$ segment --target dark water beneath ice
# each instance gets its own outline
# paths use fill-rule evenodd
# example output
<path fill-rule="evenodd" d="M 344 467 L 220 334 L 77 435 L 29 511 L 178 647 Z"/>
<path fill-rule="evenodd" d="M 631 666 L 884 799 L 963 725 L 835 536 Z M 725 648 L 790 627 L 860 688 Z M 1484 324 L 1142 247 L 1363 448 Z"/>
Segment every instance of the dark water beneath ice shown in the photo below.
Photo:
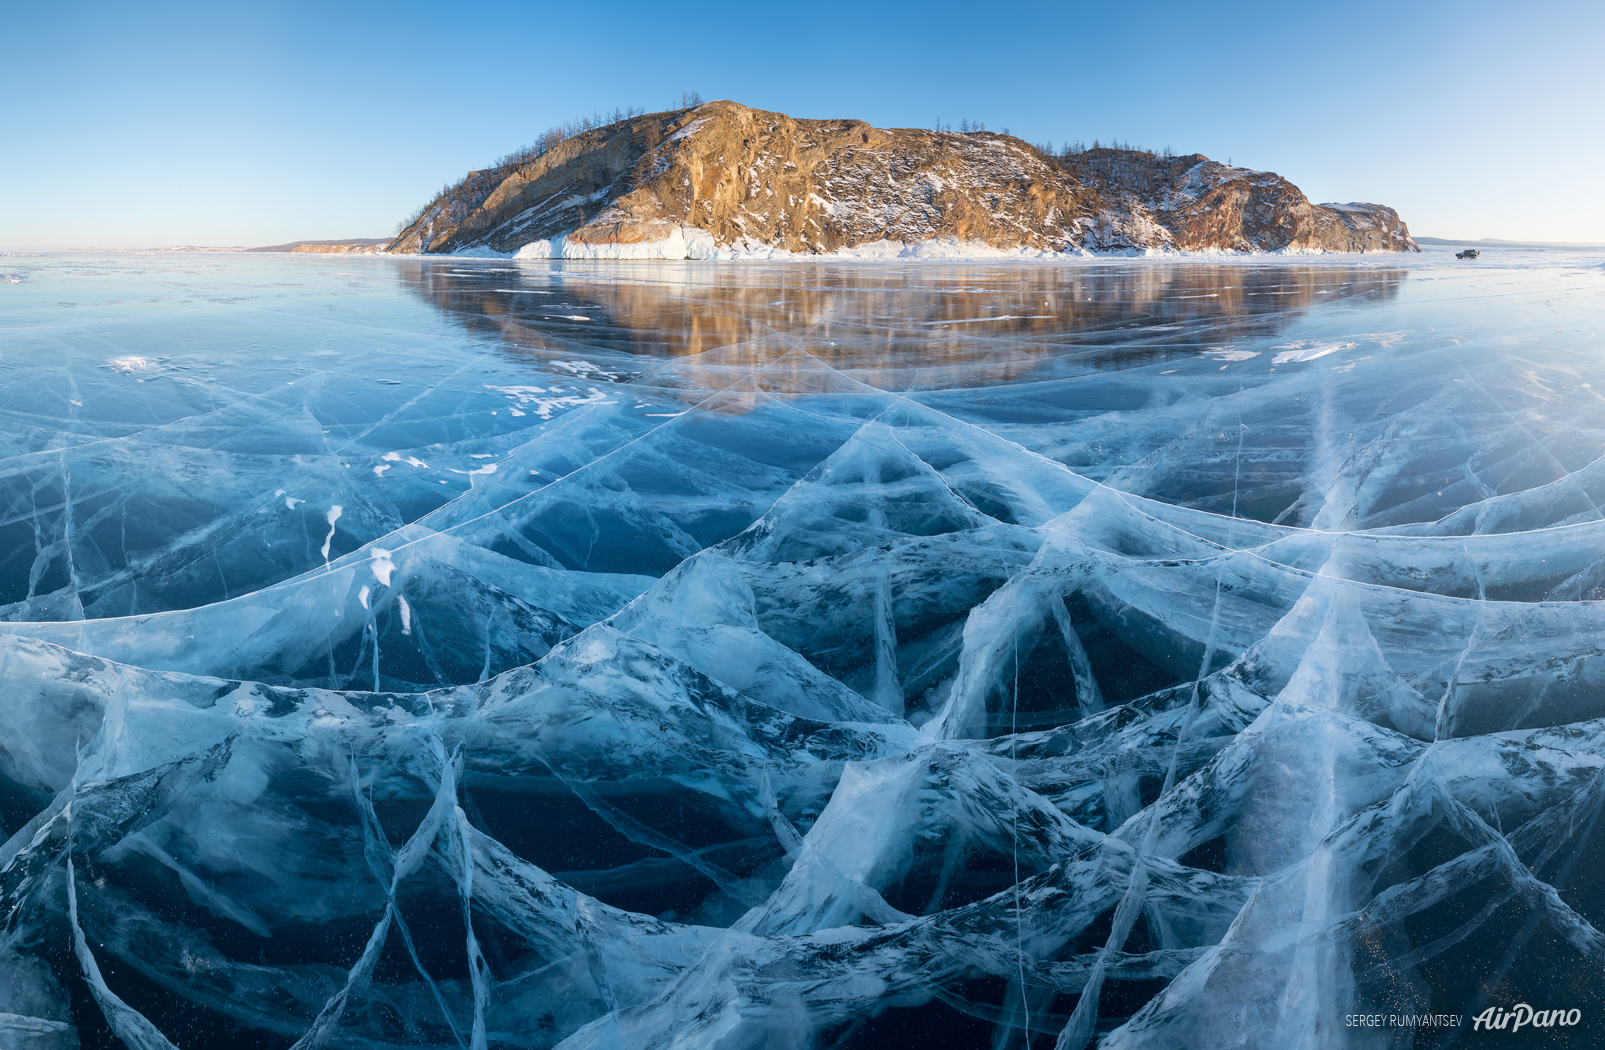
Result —
<path fill-rule="evenodd" d="M 1594 1046 L 1605 1036 L 1597 820 L 1605 779 L 1605 269 L 1594 253 L 1506 252 L 1468 264 L 1435 249 L 1417 256 L 1090 260 L 1083 263 L 539 263 L 423 258 L 77 254 L 0 257 L 0 539 L 0 880 L 12 915 L 0 946 L 0 1029 L 25 1046 L 963 1047 L 1448 1046 L 1487 1008 L 1579 1009 L 1579 1023 L 1500 1032 L 1511 1045 Z M 1357 1029 L 1352 1014 L 1459 1016 L 1463 1028 Z"/>

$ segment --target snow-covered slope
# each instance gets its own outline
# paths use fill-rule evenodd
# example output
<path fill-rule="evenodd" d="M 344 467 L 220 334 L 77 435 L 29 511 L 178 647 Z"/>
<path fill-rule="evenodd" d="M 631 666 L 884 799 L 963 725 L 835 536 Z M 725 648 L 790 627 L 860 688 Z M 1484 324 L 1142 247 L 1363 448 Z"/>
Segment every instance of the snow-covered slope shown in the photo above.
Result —
<path fill-rule="evenodd" d="M 1383 251 L 1417 250 L 1395 211 L 1374 204 L 1314 205 L 1281 176 L 1220 164 L 1200 155 L 1165 157 L 1134 150 L 1096 149 L 1052 159 L 1011 135 L 875 128 L 856 120 L 801 120 L 720 100 L 682 111 L 641 116 L 583 133 L 528 162 L 472 173 L 460 186 L 441 195 L 389 247 L 394 252 L 522 252 L 531 256 L 691 258 L 733 254 L 943 254 L 1000 251 L 1029 254 L 1104 249 Z"/>

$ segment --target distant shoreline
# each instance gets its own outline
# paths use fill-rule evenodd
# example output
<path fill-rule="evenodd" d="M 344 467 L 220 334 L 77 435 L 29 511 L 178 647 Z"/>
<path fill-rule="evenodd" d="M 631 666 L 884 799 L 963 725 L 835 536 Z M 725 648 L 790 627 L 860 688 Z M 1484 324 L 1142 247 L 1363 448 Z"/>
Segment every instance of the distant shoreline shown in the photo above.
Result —
<path fill-rule="evenodd" d="M 1422 236 L 1415 236 L 1414 240 L 1419 244 L 1429 244 L 1441 246 L 1508 248 L 1529 248 L 1575 250 L 1605 249 L 1605 242 L 1562 242 L 1518 241 L 1488 238 L 1480 239 L 1453 239 Z"/>

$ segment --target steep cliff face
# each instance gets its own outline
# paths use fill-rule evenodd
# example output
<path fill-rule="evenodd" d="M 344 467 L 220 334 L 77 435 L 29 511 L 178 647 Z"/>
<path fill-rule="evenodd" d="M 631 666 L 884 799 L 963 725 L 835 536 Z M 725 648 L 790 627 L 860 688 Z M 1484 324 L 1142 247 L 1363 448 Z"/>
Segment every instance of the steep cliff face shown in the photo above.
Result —
<path fill-rule="evenodd" d="M 1316 206 L 1281 176 L 1223 165 L 1199 155 L 1171 159 L 1129 150 L 1094 150 L 1064 158 L 1046 158 L 1031 146 L 1008 135 L 877 129 L 857 120 L 801 120 L 728 102 L 713 102 L 688 110 L 637 117 L 578 135 L 532 161 L 514 167 L 471 173 L 460 187 L 436 200 L 390 244 L 390 252 L 436 253 L 478 248 L 536 254 L 651 254 L 701 251 L 825 253 L 893 241 L 906 246 L 941 240 L 1047 252 L 1128 248 L 1271 250 L 1286 248 L 1334 251 L 1417 250 L 1393 209 L 1366 204 Z"/>

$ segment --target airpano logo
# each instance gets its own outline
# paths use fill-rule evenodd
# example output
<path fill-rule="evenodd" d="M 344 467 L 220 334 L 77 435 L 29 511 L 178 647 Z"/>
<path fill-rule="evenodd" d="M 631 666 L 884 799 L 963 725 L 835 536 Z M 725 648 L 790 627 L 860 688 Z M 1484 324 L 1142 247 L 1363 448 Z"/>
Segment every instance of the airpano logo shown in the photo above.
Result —
<path fill-rule="evenodd" d="M 1576 1026 L 1581 1020 L 1581 1011 L 1575 1008 L 1567 1009 L 1536 1010 L 1527 1003 L 1520 1003 L 1508 1010 L 1491 1006 L 1473 1018 L 1473 1030 L 1506 1031 L 1513 1033 L 1525 1027 L 1540 1028 L 1555 1026 Z"/>

